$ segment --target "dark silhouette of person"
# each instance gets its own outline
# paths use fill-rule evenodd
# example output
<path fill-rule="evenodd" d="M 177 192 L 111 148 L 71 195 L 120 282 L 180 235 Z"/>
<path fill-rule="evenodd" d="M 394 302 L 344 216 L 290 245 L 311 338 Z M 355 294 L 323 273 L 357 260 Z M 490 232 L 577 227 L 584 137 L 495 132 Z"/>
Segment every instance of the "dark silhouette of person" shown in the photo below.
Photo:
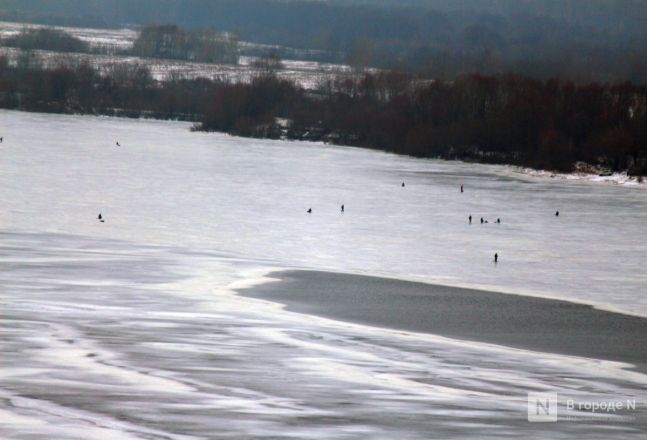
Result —
<path fill-rule="evenodd" d="M 312 208 L 309 208 L 307 212 L 308 213 L 312 213 Z"/>
<path fill-rule="evenodd" d="M 97 218 L 98 220 L 102 220 L 102 214 L 100 213 Z"/>
<path fill-rule="evenodd" d="M 481 216 L 480 223 L 483 224 L 484 222 L 484 220 Z"/>
<path fill-rule="evenodd" d="M 341 212 L 343 213 L 345 209 L 343 203 L 341 206 Z"/>
<path fill-rule="evenodd" d="M 556 211 L 555 216 L 558 217 L 559 215 L 559 211 Z"/>
<path fill-rule="evenodd" d="M 494 258 L 494 262 L 497 263 L 498 263 L 498 253 L 495 253 Z"/>
<path fill-rule="evenodd" d="M 469 224 L 472 224 L 472 217 L 470 214 L 469 219 Z"/>
<path fill-rule="evenodd" d="M 500 218 L 497 218 L 497 224 L 500 224 L 501 222 Z"/>
<path fill-rule="evenodd" d="M 3 143 L 3 137 L 0 137 L 0 143 Z"/>
<path fill-rule="evenodd" d="M 462 194 L 464 192 L 464 188 L 462 184 L 461 186 L 460 191 Z"/>
<path fill-rule="evenodd" d="M 120 144 L 117 140 L 116 145 L 116 146 L 120 146 Z"/>
<path fill-rule="evenodd" d="M 402 182 L 402 185 L 400 186 L 405 187 L 405 182 Z"/>

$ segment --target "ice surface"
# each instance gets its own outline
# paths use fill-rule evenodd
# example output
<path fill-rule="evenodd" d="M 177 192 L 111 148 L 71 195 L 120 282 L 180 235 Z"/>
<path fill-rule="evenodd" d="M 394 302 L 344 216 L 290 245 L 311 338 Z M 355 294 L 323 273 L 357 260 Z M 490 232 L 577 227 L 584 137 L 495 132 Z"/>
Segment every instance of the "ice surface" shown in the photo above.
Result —
<path fill-rule="evenodd" d="M 265 274 L 275 268 L 302 267 L 382 275 L 559 297 L 646 315 L 646 278 L 641 266 L 646 250 L 645 189 L 527 177 L 509 168 L 414 159 L 371 151 L 314 144 L 242 139 L 219 134 L 192 133 L 185 123 L 1 112 L 0 117 L 0 271 L 1 357 L 0 368 L 0 436 L 10 438 L 257 438 L 424 439 L 432 437 L 641 438 L 646 428 L 644 405 L 636 418 L 538 424 L 526 423 L 526 392 L 551 391 L 576 399 L 647 399 L 647 377 L 611 362 L 537 353 L 328 320 L 285 311 L 277 304 L 236 296 L 231 289 L 264 281 Z M 491 262 L 494 251 L 502 257 L 497 267 Z M 95 220 L 100 211 L 106 223 Z M 481 215 L 491 223 L 480 225 Z"/>
<path fill-rule="evenodd" d="M 0 112 L 2 143 L 0 186 L 0 225 L 6 230 L 68 233 L 213 250 L 247 258 L 265 259 L 273 265 L 339 270 L 488 288 L 514 293 L 530 293 L 601 305 L 647 316 L 647 274 L 642 263 L 647 252 L 647 193 L 644 186 L 626 188 L 590 183 L 531 178 L 504 167 L 416 159 L 366 150 L 308 143 L 243 139 L 221 134 L 189 132 L 189 123 L 33 114 Z M 100 211 L 107 218 L 104 224 L 94 221 Z M 498 266 L 491 263 L 495 251 L 501 256 Z M 346 213 L 340 214 L 340 204 L 345 204 Z M 481 226 L 481 216 L 490 222 Z"/>

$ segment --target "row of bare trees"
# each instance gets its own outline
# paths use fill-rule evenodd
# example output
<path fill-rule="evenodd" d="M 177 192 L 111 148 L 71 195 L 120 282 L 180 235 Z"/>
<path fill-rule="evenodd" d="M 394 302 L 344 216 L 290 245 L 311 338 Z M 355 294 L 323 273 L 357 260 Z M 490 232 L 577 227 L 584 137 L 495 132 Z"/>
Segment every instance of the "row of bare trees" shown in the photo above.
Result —
<path fill-rule="evenodd" d="M 282 132 L 271 126 L 276 117 L 291 119 L 290 129 L 284 135 L 294 138 L 320 140 L 354 145 L 423 157 L 456 158 L 486 162 L 512 163 L 569 172 L 575 163 L 580 161 L 639 174 L 647 174 L 647 87 L 627 83 L 578 85 L 568 81 L 540 81 L 516 75 L 489 76 L 467 75 L 452 81 L 421 81 L 408 75 L 391 72 L 360 75 L 328 82 L 319 95 L 308 94 L 291 84 L 273 77 L 260 78 L 248 85 L 233 86 L 213 93 L 202 123 L 202 129 L 225 131 L 241 135 L 276 136 Z"/>
<path fill-rule="evenodd" d="M 65 53 L 96 53 L 128 56 L 132 55 L 144 58 L 151 58 L 174 59 L 208 63 L 237 64 L 239 52 L 239 39 L 236 33 L 221 33 L 213 31 L 188 31 L 173 25 L 151 25 L 141 28 L 131 49 L 121 49 L 97 46 L 92 46 L 86 42 L 59 29 L 43 27 L 25 27 L 17 34 L 6 37 L 0 41 L 1 46 L 18 48 L 23 51 L 42 50 Z"/>
<path fill-rule="evenodd" d="M 238 35 L 231 33 L 220 33 L 209 31 L 189 31 L 181 29 L 174 25 L 150 25 L 142 28 L 139 33 L 130 52 L 134 55 L 147 58 L 155 58 L 176 59 L 212 63 L 236 64 L 238 60 Z"/>
<path fill-rule="evenodd" d="M 467 75 L 452 81 L 424 81 L 409 75 L 392 72 L 344 76 L 327 82 L 315 92 L 306 90 L 267 71 L 245 84 L 203 79 L 178 79 L 161 82 L 154 80 L 146 67 L 141 65 L 113 65 L 101 72 L 87 63 L 45 69 L 31 64 L 10 64 L 5 57 L 0 57 L 0 107 L 34 111 L 103 114 L 198 120 L 197 128 L 250 136 L 321 140 L 424 157 L 439 157 L 525 165 L 558 170 L 570 170 L 577 160 L 639 174 L 647 174 L 647 87 L 629 83 L 580 85 L 567 81 L 540 81 L 516 75 L 489 76 Z M 291 121 L 278 123 L 277 118 Z"/>

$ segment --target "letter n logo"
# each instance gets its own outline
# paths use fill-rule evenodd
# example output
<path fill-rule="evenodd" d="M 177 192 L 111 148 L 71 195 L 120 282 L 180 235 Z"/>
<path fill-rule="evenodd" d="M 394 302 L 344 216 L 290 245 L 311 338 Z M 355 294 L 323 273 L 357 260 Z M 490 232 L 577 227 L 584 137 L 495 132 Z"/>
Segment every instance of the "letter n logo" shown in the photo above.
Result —
<path fill-rule="evenodd" d="M 531 422 L 557 422 L 557 393 L 528 393 L 528 420 Z"/>

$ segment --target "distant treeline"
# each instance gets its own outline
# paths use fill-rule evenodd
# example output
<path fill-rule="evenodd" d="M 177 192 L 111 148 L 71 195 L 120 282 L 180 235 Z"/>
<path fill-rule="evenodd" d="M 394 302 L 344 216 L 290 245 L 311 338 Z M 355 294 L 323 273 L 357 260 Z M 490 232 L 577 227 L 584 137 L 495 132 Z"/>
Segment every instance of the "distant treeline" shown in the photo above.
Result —
<path fill-rule="evenodd" d="M 396 73 L 382 73 L 329 83 L 324 95 L 311 96 L 288 82 L 271 77 L 259 78 L 248 85 L 232 85 L 217 89 L 212 96 L 200 129 L 222 131 L 245 136 L 276 137 L 283 135 L 295 139 L 321 140 L 423 157 L 436 157 L 498 163 L 509 163 L 570 172 L 576 161 L 647 175 L 647 88 L 629 83 L 576 85 L 571 82 L 540 81 L 514 75 L 490 76 L 468 75 L 451 82 L 436 81 L 423 84 L 408 76 Z M 287 131 L 274 121 L 276 117 L 292 120 Z"/>
<path fill-rule="evenodd" d="M 90 52 L 90 47 L 87 43 L 60 30 L 48 28 L 25 28 L 19 34 L 10 36 L 3 39 L 0 42 L 1 46 L 14 47 L 24 50 L 36 50 L 34 49 L 62 52 L 75 52 L 86 53 Z"/>
<path fill-rule="evenodd" d="M 647 174 L 647 87 L 627 83 L 578 85 L 557 80 L 541 81 L 513 75 L 491 76 L 469 75 L 450 82 L 441 81 L 427 82 L 400 73 L 382 73 L 342 79 L 325 84 L 318 93 L 308 92 L 269 73 L 258 77 L 247 85 L 200 79 L 154 82 L 146 66 L 116 65 L 102 74 L 87 64 L 46 69 L 24 62 L 11 67 L 5 58 L 0 58 L 0 107 L 35 111 L 175 118 L 197 121 L 197 129 L 221 131 L 244 136 L 314 140 L 371 148 L 423 157 L 457 158 L 485 162 L 507 163 L 567 171 L 578 161 L 603 165 L 615 170 L 627 169 L 636 174 Z"/>
<path fill-rule="evenodd" d="M 131 49 L 114 50 L 112 54 L 128 56 L 132 55 L 144 58 L 155 58 L 172 59 L 210 63 L 234 64 L 238 63 L 238 37 L 234 34 L 225 34 L 212 31 L 186 31 L 174 25 L 151 25 L 142 27 Z M 87 43 L 59 29 L 45 28 L 25 28 L 18 34 L 2 39 L 0 45 L 10 47 L 14 47 L 24 50 L 45 50 L 59 52 L 98 53 L 104 53 L 109 49 L 104 47 L 92 47 Z"/>
<path fill-rule="evenodd" d="M 647 0 L 337 0 L 333 1 L 270 0 L 0 0 L 0 19 L 89 26 L 120 26 L 136 24 L 173 23 L 186 29 L 216 29 L 238 33 L 247 41 L 317 51 L 305 56 L 333 62 L 359 61 L 380 67 L 417 72 L 434 79 L 449 79 L 470 72 L 492 75 L 510 71 L 541 79 L 558 77 L 583 83 L 595 81 L 608 82 L 629 80 L 647 85 Z"/>
<path fill-rule="evenodd" d="M 0 56 L 0 107 L 27 111 L 59 113 L 98 114 L 134 117 L 152 117 L 162 119 L 178 119 L 198 121 L 205 112 L 207 97 L 213 93 L 216 83 L 206 80 L 179 80 L 160 83 L 154 80 L 148 67 L 144 65 L 116 63 L 105 68 L 101 72 L 85 61 L 75 65 L 65 60 L 58 67 L 43 68 L 36 58 L 27 53 L 23 53 L 14 65 L 10 64 L 7 57 Z"/>
<path fill-rule="evenodd" d="M 155 58 L 176 59 L 212 63 L 236 64 L 238 60 L 238 40 L 235 34 L 224 34 L 208 31 L 189 31 L 183 30 L 174 25 L 149 25 L 142 28 L 130 52 L 132 55 L 149 58 Z"/>

